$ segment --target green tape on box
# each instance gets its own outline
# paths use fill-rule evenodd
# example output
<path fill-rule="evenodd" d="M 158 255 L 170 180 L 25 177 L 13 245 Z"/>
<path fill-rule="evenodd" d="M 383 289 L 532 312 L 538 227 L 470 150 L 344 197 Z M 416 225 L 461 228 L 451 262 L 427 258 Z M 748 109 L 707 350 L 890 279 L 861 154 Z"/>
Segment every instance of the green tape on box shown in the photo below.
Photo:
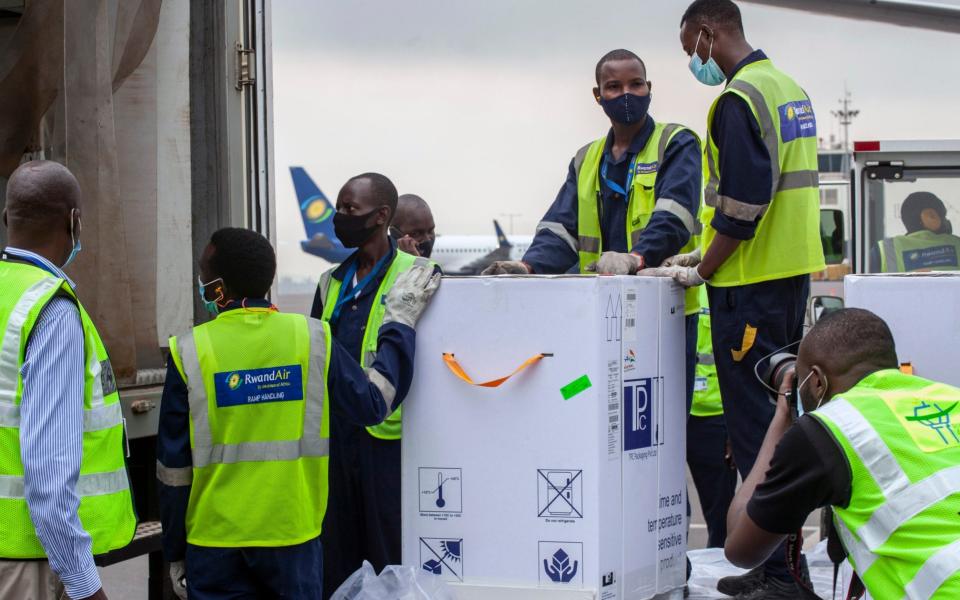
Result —
<path fill-rule="evenodd" d="M 592 387 L 592 383 L 587 375 L 584 375 L 564 386 L 560 390 L 564 400 L 568 400 Z"/>

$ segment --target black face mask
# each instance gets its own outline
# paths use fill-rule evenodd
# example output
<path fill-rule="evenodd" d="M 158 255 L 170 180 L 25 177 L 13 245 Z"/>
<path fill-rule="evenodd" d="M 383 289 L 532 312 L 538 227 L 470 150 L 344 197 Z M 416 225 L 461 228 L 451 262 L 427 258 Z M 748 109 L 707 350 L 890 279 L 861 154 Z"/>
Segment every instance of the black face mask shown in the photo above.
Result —
<path fill-rule="evenodd" d="M 435 241 L 435 239 L 428 239 L 417 244 L 418 253 L 425 258 L 430 258 Z"/>
<path fill-rule="evenodd" d="M 338 212 L 333 216 L 334 233 L 344 246 L 348 248 L 357 248 L 364 244 L 380 226 L 376 224 L 367 226 L 368 219 L 377 212 L 377 208 L 367 213 L 359 215 L 349 215 Z"/>
<path fill-rule="evenodd" d="M 417 251 L 420 256 L 426 258 L 430 257 L 435 242 L 435 238 L 429 238 L 425 240 L 417 243 Z M 407 235 L 393 226 L 389 227 L 389 236 L 398 242 L 401 239 Z"/>

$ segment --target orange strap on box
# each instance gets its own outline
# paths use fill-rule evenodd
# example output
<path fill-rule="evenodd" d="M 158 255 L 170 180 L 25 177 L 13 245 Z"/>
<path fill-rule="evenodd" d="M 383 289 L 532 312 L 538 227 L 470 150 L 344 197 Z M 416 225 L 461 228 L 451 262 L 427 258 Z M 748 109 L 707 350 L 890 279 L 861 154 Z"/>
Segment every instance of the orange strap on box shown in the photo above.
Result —
<path fill-rule="evenodd" d="M 465 372 L 456 359 L 454 354 L 450 353 L 443 353 L 443 359 L 450 371 L 462 380 L 470 385 L 490 388 L 494 388 L 498 387 L 512 377 L 529 367 L 537 363 L 546 357 L 551 356 L 551 354 L 541 353 L 529 358 L 511 373 L 503 377 L 485 382 L 476 382 Z"/>

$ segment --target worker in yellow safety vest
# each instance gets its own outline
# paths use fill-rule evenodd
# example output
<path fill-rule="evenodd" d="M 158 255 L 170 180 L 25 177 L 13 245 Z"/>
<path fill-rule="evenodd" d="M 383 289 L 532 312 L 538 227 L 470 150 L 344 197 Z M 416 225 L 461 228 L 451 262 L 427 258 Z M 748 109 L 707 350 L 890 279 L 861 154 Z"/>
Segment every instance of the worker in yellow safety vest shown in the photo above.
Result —
<path fill-rule="evenodd" d="M 703 221 L 705 225 L 701 250 L 667 259 L 668 269 L 657 274 L 670 276 L 686 287 L 707 284 L 715 359 L 726 424 L 737 468 L 744 477 L 752 468 L 774 410 L 767 391 L 755 377 L 755 366 L 765 367 L 767 358 L 777 349 L 801 341 L 811 274 L 826 268 L 820 236 L 816 119 L 810 99 L 799 84 L 775 66 L 762 50 L 755 50 L 746 40 L 739 8 L 732 0 L 695 0 L 681 17 L 680 41 L 684 52 L 690 57 L 689 70 L 699 82 L 713 86 L 725 85 L 709 111 L 704 156 L 705 179 Z M 796 598 L 800 591 L 787 566 L 783 547 L 763 565 L 744 575 L 725 577 L 718 582 L 718 590 L 742 600 Z M 805 562 L 801 559 L 799 579 L 805 579 Z"/>
<path fill-rule="evenodd" d="M 266 298 L 276 272 L 276 259 L 270 243 L 257 232 L 228 227 L 214 233 L 200 260 L 199 293 L 203 303 L 216 318 L 170 340 L 170 361 L 162 401 L 158 441 L 158 472 L 165 550 L 176 592 L 182 598 L 277 597 L 314 600 L 320 596 L 323 576 L 321 531 L 327 509 L 332 414 L 362 426 L 378 426 L 400 403 L 389 380 L 398 376 L 387 361 L 367 370 L 333 338 L 327 323 L 298 314 L 279 312 Z M 411 329 L 437 286 L 430 271 L 416 267 L 401 275 L 383 301 L 383 327 L 371 334 L 380 341 L 380 353 L 395 360 L 406 350 L 391 331 L 397 328 Z"/>
<path fill-rule="evenodd" d="M 389 373 L 382 383 L 387 395 L 397 403 L 405 397 L 412 381 L 415 344 L 415 329 L 395 324 L 386 327 L 383 299 L 390 294 L 403 274 L 412 269 L 427 269 L 437 277 L 433 285 L 440 284 L 436 265 L 424 257 L 417 257 L 398 250 L 388 231 L 397 209 L 398 195 L 395 186 L 387 177 L 377 173 L 367 173 L 351 178 L 339 191 L 334 217 L 334 234 L 345 247 L 357 250 L 342 263 L 321 275 L 311 314 L 329 324 L 333 336 L 370 374 Z M 325 573 L 323 598 L 328 598 L 366 559 L 379 571 L 387 565 L 401 563 L 400 519 L 401 413 L 399 408 L 378 425 L 362 427 L 334 413 L 331 427 L 330 502 L 325 520 L 323 537 Z M 386 339 L 396 346 L 396 352 L 383 353 L 382 348 Z"/>
<path fill-rule="evenodd" d="M 54 162 L 35 161 L 22 164 L 9 178 L 3 219 L 8 235 L 0 266 L 0 327 L 4 331 L 0 361 L 0 598 L 55 600 L 63 598 L 106 600 L 93 556 L 126 546 L 134 536 L 136 521 L 125 462 L 125 440 L 119 395 L 108 355 L 97 329 L 76 296 L 73 283 L 63 271 L 74 259 L 81 248 L 80 185 L 67 168 Z"/>
<path fill-rule="evenodd" d="M 857 575 L 850 591 L 863 585 L 875 599 L 944 600 L 960 597 L 960 423 L 960 388 L 900 372 L 892 332 L 879 316 L 862 309 L 842 309 L 822 317 L 800 344 L 795 373 L 787 375 L 779 392 L 777 407 L 757 460 L 730 508 L 726 557 L 739 567 L 752 567 L 769 555 L 789 534 L 799 531 L 809 514 L 819 508 L 832 507 L 834 531 Z M 791 404 L 796 389 L 800 397 L 795 409 Z"/>
<path fill-rule="evenodd" d="M 946 208 L 940 198 L 929 192 L 914 192 L 907 196 L 901 207 L 901 219 L 906 229 L 906 234 L 882 239 L 878 241 L 871 253 L 871 271 L 878 272 L 955 271 L 960 269 L 960 238 L 952 234 L 952 225 L 946 217 Z"/>
<path fill-rule="evenodd" d="M 712 345 L 710 313 L 704 286 L 699 286 L 700 302 L 697 343 L 697 355 L 692 406 L 687 422 L 687 461 L 707 527 L 707 547 L 723 547 L 726 536 L 726 515 L 737 485 L 737 475 L 729 445 Z"/>

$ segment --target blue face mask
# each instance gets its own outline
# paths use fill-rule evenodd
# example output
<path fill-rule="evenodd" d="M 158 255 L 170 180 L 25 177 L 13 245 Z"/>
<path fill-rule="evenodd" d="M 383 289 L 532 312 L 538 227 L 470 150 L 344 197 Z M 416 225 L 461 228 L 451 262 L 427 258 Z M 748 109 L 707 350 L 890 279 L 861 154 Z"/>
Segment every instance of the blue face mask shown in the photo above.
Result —
<path fill-rule="evenodd" d="M 705 64 L 697 54 L 702 30 L 698 36 L 696 45 L 690 59 L 689 68 L 691 72 L 698 81 L 709 86 L 716 86 L 722 84 L 727 78 L 712 56 L 712 48 L 713 44 L 712 40 L 708 52 L 708 59 Z"/>
<path fill-rule="evenodd" d="M 222 286 L 222 279 L 218 278 L 204 284 L 198 275 L 198 289 L 200 298 L 204 305 L 207 311 L 216 316 L 219 312 L 219 307 L 218 302 L 223 300 L 222 287 L 219 291 L 218 297 L 214 300 L 207 300 L 205 295 L 206 287 L 220 281 Z"/>
<path fill-rule="evenodd" d="M 621 124 L 634 124 L 642 121 L 648 112 L 651 101 L 650 94 L 642 96 L 630 93 L 625 93 L 615 98 L 609 99 L 600 98 L 600 103 L 604 111 L 610 119 Z"/>
<path fill-rule="evenodd" d="M 77 209 L 71 209 L 71 239 L 73 243 L 73 247 L 67 259 L 61 268 L 65 268 L 73 262 L 77 255 L 82 249 L 81 242 L 79 238 L 79 233 L 81 228 L 78 215 L 76 220 L 77 224 L 76 233 L 74 227 L 74 215 Z"/>

